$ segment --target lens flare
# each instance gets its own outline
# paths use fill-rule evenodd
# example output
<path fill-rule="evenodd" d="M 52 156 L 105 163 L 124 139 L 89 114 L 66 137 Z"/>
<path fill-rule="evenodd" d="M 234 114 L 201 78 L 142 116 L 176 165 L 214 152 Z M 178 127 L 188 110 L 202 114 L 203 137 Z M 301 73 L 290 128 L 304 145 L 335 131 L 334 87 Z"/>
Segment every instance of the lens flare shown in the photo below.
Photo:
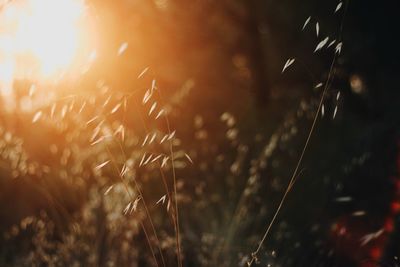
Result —
<path fill-rule="evenodd" d="M 72 69 L 72 65 L 76 66 L 77 61 L 82 60 L 82 50 L 82 36 L 88 35 L 88 28 L 86 24 L 88 15 L 87 8 L 82 0 L 25 0 L 23 1 L 15 1 L 4 4 L 0 9 L 0 82 L 5 83 L 9 83 L 14 79 L 49 79 L 61 76 Z M 81 61 L 81 65 L 85 64 Z"/>

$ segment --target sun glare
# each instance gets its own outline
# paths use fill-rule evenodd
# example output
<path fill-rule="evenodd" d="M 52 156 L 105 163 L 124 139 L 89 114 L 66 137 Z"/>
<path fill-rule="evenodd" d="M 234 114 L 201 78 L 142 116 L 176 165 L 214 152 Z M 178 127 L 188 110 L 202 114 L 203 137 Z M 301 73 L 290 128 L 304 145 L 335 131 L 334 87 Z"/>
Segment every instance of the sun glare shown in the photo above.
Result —
<path fill-rule="evenodd" d="M 9 81 L 12 79 L 48 79 L 58 77 L 72 69 L 72 65 L 77 62 L 78 51 L 81 47 L 81 37 L 87 33 L 82 33 L 86 29 L 85 20 L 87 16 L 86 9 L 83 0 L 22 0 L 4 4 L 0 11 L 0 82 Z"/>

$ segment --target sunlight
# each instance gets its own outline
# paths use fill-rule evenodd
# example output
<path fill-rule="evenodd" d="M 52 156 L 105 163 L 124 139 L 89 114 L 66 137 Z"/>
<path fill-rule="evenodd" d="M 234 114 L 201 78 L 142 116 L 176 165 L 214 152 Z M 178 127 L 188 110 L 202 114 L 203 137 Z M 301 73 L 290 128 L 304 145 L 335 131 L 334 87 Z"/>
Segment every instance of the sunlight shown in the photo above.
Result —
<path fill-rule="evenodd" d="M 20 24 L 16 32 L 15 37 L 16 42 L 20 51 L 31 53 L 38 59 L 41 69 L 44 75 L 50 75 L 53 71 L 58 71 L 67 66 L 72 60 L 77 48 L 78 40 L 78 20 L 83 10 L 83 4 L 77 1 L 63 0 L 31 0 L 25 16 L 21 17 Z"/>
<path fill-rule="evenodd" d="M 1 74 L 0 81 L 3 83 L 10 83 L 12 79 L 53 79 L 58 78 L 63 75 L 71 69 L 73 64 L 77 62 L 78 51 L 81 47 L 81 37 L 86 34 L 84 31 L 87 30 L 85 23 L 86 8 L 82 0 L 27 0 L 12 2 L 4 5 L 0 10 L 0 66 Z"/>

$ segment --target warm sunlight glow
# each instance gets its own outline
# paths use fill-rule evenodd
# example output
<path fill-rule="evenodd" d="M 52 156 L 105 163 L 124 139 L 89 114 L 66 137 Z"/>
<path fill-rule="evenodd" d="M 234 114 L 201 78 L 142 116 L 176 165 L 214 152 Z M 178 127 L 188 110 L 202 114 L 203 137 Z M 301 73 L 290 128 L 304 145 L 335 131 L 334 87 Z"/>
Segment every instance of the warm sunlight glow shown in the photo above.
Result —
<path fill-rule="evenodd" d="M 27 0 L 23 1 L 15 1 L 4 4 L 0 10 L 0 82 L 8 82 L 12 79 L 42 79 L 57 78 L 66 73 L 76 60 L 80 46 L 80 37 L 86 33 L 81 32 L 86 28 L 85 22 L 86 8 L 82 0 Z"/>
<path fill-rule="evenodd" d="M 16 48 L 23 52 L 30 53 L 38 59 L 41 70 L 44 75 L 48 75 L 52 72 L 60 70 L 68 65 L 72 60 L 77 48 L 78 38 L 78 32 L 77 23 L 83 9 L 83 4 L 77 1 L 65 0 L 31 0 L 25 15 L 21 17 L 15 36 L 16 44 L 20 47 Z"/>

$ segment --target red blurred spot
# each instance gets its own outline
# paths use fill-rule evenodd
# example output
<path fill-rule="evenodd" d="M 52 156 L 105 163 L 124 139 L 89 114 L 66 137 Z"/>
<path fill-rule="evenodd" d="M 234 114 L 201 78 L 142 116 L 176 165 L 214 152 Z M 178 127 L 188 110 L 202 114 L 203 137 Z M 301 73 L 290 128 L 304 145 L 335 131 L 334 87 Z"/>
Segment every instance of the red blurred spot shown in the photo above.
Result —
<path fill-rule="evenodd" d="M 339 233 L 339 235 L 345 235 L 346 233 L 346 228 L 345 227 L 341 227 Z"/>
<path fill-rule="evenodd" d="M 392 218 L 387 218 L 385 224 L 384 229 L 385 227 L 385 231 L 390 232 L 392 232 L 394 228 L 394 223 Z"/>
<path fill-rule="evenodd" d="M 375 260 L 379 260 L 381 256 L 382 252 L 380 248 L 376 247 L 375 247 L 370 250 L 370 254 L 371 258 Z"/>
<path fill-rule="evenodd" d="M 397 213 L 400 212 L 400 203 L 399 201 L 395 201 L 391 203 L 391 210 L 393 213 Z"/>

